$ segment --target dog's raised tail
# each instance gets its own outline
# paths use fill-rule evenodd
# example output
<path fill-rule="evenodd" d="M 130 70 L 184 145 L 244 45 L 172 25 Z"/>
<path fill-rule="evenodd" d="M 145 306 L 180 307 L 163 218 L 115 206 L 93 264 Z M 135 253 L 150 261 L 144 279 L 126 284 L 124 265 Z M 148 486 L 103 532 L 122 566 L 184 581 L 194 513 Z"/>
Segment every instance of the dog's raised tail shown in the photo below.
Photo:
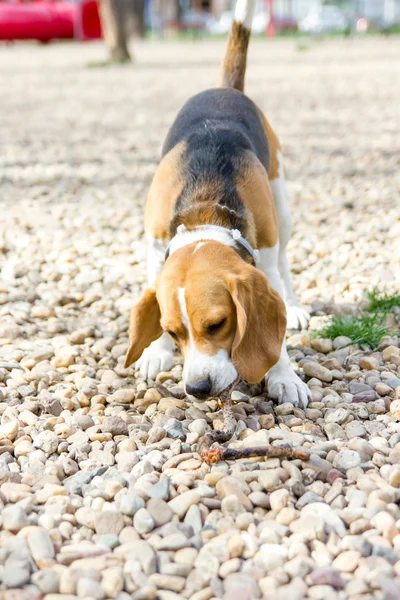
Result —
<path fill-rule="evenodd" d="M 246 67 L 247 53 L 254 13 L 257 0 L 237 0 L 234 15 L 234 19 L 231 30 L 223 65 L 223 69 L 221 86 L 233 88 L 243 91 Z"/>

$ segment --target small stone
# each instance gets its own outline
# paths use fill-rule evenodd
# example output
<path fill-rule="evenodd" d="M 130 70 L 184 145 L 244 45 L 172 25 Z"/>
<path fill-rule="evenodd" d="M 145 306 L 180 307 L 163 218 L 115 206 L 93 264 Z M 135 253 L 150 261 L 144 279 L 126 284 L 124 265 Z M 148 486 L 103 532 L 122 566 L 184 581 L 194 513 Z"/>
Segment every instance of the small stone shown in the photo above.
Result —
<path fill-rule="evenodd" d="M 153 498 L 148 501 L 146 507 L 148 512 L 152 518 L 156 526 L 161 526 L 167 523 L 172 519 L 173 513 L 171 508 L 165 501 L 161 499 Z M 136 524 L 135 527 L 137 529 Z"/>
<path fill-rule="evenodd" d="M 195 534 L 200 533 L 203 524 L 202 519 L 201 513 L 198 505 L 192 505 L 189 509 L 185 516 L 184 523 L 191 526 Z"/>
<path fill-rule="evenodd" d="M 281 483 L 279 470 L 275 469 L 270 469 L 262 472 L 259 477 L 259 482 L 262 487 L 267 491 L 271 491 L 277 488 Z"/>
<path fill-rule="evenodd" d="M 330 339 L 326 338 L 313 338 L 315 339 L 311 339 L 311 347 L 314 349 L 318 352 L 326 354 L 332 351 L 333 347 L 332 341 Z"/>
<path fill-rule="evenodd" d="M 182 533 L 173 533 L 165 536 L 161 542 L 159 542 L 157 546 L 159 550 L 164 551 L 176 551 L 187 547 L 189 544 L 188 538 Z"/>
<path fill-rule="evenodd" d="M 331 382 L 333 378 L 331 373 L 328 369 L 317 363 L 310 360 L 306 360 L 303 365 L 303 371 L 308 377 L 315 378 L 319 379 L 319 380 L 327 383 Z"/>
<path fill-rule="evenodd" d="M 166 425 L 165 424 L 163 428 L 167 434 L 168 438 L 179 439 L 184 440 L 186 436 L 185 435 L 183 431 L 182 424 L 181 422 L 175 419 L 170 419 Z"/>
<path fill-rule="evenodd" d="M 392 388 L 388 385 L 380 382 L 375 385 L 375 391 L 381 396 L 390 396 L 393 392 L 392 393 Z"/>
<path fill-rule="evenodd" d="M 101 585 L 105 593 L 106 597 L 113 598 L 118 598 L 118 594 L 123 590 L 124 586 L 124 579 L 123 575 L 122 568 L 118 566 L 108 568 L 102 571 L 102 576 Z"/>
<path fill-rule="evenodd" d="M 328 410 L 325 416 L 325 423 L 334 423 L 341 424 L 348 419 L 350 414 L 349 411 L 341 407 L 333 410 Z"/>
<path fill-rule="evenodd" d="M 400 465 L 393 465 L 389 473 L 388 480 L 389 485 L 390 485 L 396 488 L 400 488 Z"/>
<path fill-rule="evenodd" d="M 267 494 L 263 492 L 259 491 L 256 491 L 251 493 L 248 497 L 254 506 L 259 506 L 263 508 L 270 508 L 269 498 Z"/>
<path fill-rule="evenodd" d="M 165 590 L 169 590 L 174 592 L 178 592 L 182 591 L 185 585 L 185 578 L 177 576 L 171 575 L 166 575 L 155 573 L 149 576 L 149 582 L 159 589 Z"/>
<path fill-rule="evenodd" d="M 247 496 L 244 492 L 245 488 L 247 491 L 247 486 L 238 479 L 232 476 L 228 476 L 221 479 L 217 482 L 216 487 L 217 494 L 220 499 L 222 499 L 228 496 L 235 495 L 243 507 L 247 510 L 252 511 L 253 507 L 250 501 Z"/>
<path fill-rule="evenodd" d="M 114 436 L 123 435 L 127 436 L 129 434 L 128 427 L 124 420 L 120 417 L 116 416 L 110 416 L 105 419 L 102 423 L 101 427 L 102 431 L 110 433 Z"/>
<path fill-rule="evenodd" d="M 309 492 L 304 493 L 299 499 L 296 504 L 296 509 L 300 509 L 309 504 L 315 502 L 324 502 L 324 499 L 319 496 L 313 492 L 311 491 L 307 491 Z"/>
<path fill-rule="evenodd" d="M 354 572 L 358 565 L 360 558 L 360 554 L 355 551 L 349 550 L 341 553 L 336 557 L 332 564 L 332 567 L 342 572 L 346 573 L 350 573 Z"/>
<path fill-rule="evenodd" d="M 279 513 L 282 509 L 286 507 L 289 500 L 289 491 L 286 489 L 281 489 L 272 492 L 269 497 L 270 504 L 272 510 Z"/>
<path fill-rule="evenodd" d="M 129 493 L 121 497 L 120 504 L 120 510 L 122 514 L 132 517 L 138 510 L 145 507 L 145 503 L 143 499 L 139 496 L 134 495 Z"/>
<path fill-rule="evenodd" d="M 86 527 L 93 530 L 95 529 L 95 512 L 90 507 L 86 506 L 82 506 L 76 511 L 75 516 L 77 523 Z"/>
<path fill-rule="evenodd" d="M 332 587 L 335 589 L 340 590 L 345 587 L 345 582 L 342 578 L 340 574 L 339 570 L 333 568 L 326 566 L 328 567 L 321 567 L 316 569 L 308 576 L 308 580 L 310 584 L 314 586 L 318 585 L 327 585 Z"/>
<path fill-rule="evenodd" d="M 382 358 L 384 362 L 390 362 L 391 360 L 392 355 L 396 356 L 400 356 L 400 348 L 399 348 L 395 346 L 391 345 L 387 347 L 382 351 Z"/>
<path fill-rule="evenodd" d="M 177 495 L 175 498 L 168 502 L 168 506 L 180 517 L 178 518 L 183 518 L 190 507 L 191 506 L 200 502 L 201 497 L 199 492 L 195 490 L 190 490 Z"/>
<path fill-rule="evenodd" d="M 334 468 L 344 471 L 346 471 L 352 468 L 358 467 L 361 463 L 360 456 L 358 452 L 352 450 L 342 449 L 335 457 L 333 463 Z"/>
<path fill-rule="evenodd" d="M 10 421 L 10 422 L 0 425 L 0 440 L 7 440 L 13 441 L 17 435 L 18 431 L 18 422 L 16 421 Z"/>
<path fill-rule="evenodd" d="M 275 413 L 279 415 L 288 415 L 293 413 L 294 407 L 292 403 L 288 402 L 275 406 Z"/>
<path fill-rule="evenodd" d="M 38 566 L 40 566 L 42 562 L 55 557 L 55 554 L 53 542 L 48 533 L 45 529 L 38 527 L 34 527 L 27 538 L 29 548 L 33 558 Z"/>
<path fill-rule="evenodd" d="M 52 431 L 48 430 L 44 430 L 35 437 L 33 442 L 33 446 L 42 450 L 47 456 L 57 451 L 59 440 L 56 434 Z"/>
<path fill-rule="evenodd" d="M 324 428 L 324 430 L 329 440 L 346 440 L 347 437 L 345 431 L 341 426 L 336 423 L 325 423 Z"/>
<path fill-rule="evenodd" d="M 233 390 L 231 394 L 231 399 L 236 402 L 248 402 L 249 398 L 249 396 L 243 393 L 238 390 Z"/>
<path fill-rule="evenodd" d="M 336 351 L 337 350 L 341 349 L 351 344 L 353 342 L 352 341 L 349 337 L 345 336 L 337 336 L 333 341 L 333 347 Z"/>
<path fill-rule="evenodd" d="M 346 425 L 345 428 L 346 434 L 348 439 L 357 438 L 362 438 L 366 436 L 367 432 L 363 424 L 359 421 L 352 421 Z"/>
<path fill-rule="evenodd" d="M 228 515 L 232 517 L 232 519 L 236 519 L 237 516 L 245 511 L 242 505 L 238 499 L 236 495 L 229 495 L 224 497 L 221 503 L 221 509 L 224 515 Z"/>
<path fill-rule="evenodd" d="M 102 586 L 98 582 L 88 578 L 83 577 L 77 580 L 76 591 L 78 598 L 90 598 L 96 600 L 102 600 L 106 597 Z"/>
<path fill-rule="evenodd" d="M 398 535 L 398 532 L 396 526 L 396 522 L 394 518 L 388 512 L 382 511 L 377 514 L 371 519 L 371 523 L 378 531 L 382 533 L 383 537 L 392 543 L 394 537 Z"/>
<path fill-rule="evenodd" d="M 147 494 L 150 498 L 158 498 L 163 500 L 168 501 L 170 496 L 170 477 L 165 476 L 160 479 L 158 483 L 154 484 L 152 487 L 148 489 Z"/>
<path fill-rule="evenodd" d="M 59 416 L 61 413 L 63 409 L 61 404 L 59 400 L 58 399 L 54 397 L 49 395 L 50 396 L 46 397 L 42 400 L 42 404 L 47 413 L 54 416 Z"/>
<path fill-rule="evenodd" d="M 365 357 L 361 357 L 359 363 L 361 368 L 368 370 L 378 370 L 380 365 L 379 366 L 379 362 L 376 358 L 372 357 L 364 356 Z"/>
<path fill-rule="evenodd" d="M 2 511 L 1 516 L 2 520 L 2 524 L 4 529 L 13 533 L 17 533 L 24 527 L 28 525 L 28 519 L 25 512 L 21 506 L 15 505 L 7 505 Z"/>
<path fill-rule="evenodd" d="M 140 508 L 135 514 L 133 520 L 133 524 L 137 532 L 142 535 L 150 532 L 155 526 L 155 522 L 153 518 L 145 508 Z"/>
<path fill-rule="evenodd" d="M 274 427 L 275 425 L 275 419 L 273 415 L 271 414 L 264 414 L 260 416 L 259 421 L 260 427 L 263 429 L 268 430 Z"/>
<path fill-rule="evenodd" d="M 5 568 L 3 575 L 3 582 L 6 587 L 11 588 L 18 588 L 22 587 L 28 583 L 30 579 L 30 574 L 29 569 L 21 567 L 17 565 L 10 568 Z"/>
<path fill-rule="evenodd" d="M 110 511 L 103 511 L 95 514 L 95 530 L 97 534 L 114 534 L 118 535 L 124 527 L 124 520 L 122 514 L 119 512 L 108 510 Z"/>
<path fill-rule="evenodd" d="M 59 584 L 60 578 L 58 573 L 53 569 L 48 568 L 46 569 L 40 570 L 32 575 L 32 583 L 38 587 L 40 591 L 44 594 L 52 594 L 58 593 L 59 589 Z"/>
<path fill-rule="evenodd" d="M 134 401 L 135 397 L 135 390 L 131 389 L 121 389 L 116 391 L 111 395 L 107 398 L 107 402 L 110 403 L 125 404 L 129 404 Z"/>

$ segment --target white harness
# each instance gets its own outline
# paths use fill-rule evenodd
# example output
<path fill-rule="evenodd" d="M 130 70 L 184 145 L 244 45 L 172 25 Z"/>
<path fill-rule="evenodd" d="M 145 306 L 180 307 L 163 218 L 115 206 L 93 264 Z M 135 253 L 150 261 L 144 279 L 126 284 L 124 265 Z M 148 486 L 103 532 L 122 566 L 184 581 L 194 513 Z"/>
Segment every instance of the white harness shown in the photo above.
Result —
<path fill-rule="evenodd" d="M 182 224 L 177 229 L 176 235 L 172 239 L 168 245 L 165 256 L 165 260 L 172 254 L 179 249 L 196 241 L 200 242 L 206 240 L 212 240 L 217 241 L 233 248 L 238 244 L 242 246 L 250 255 L 255 265 L 260 261 L 259 250 L 253 248 L 249 242 L 244 238 L 238 229 L 230 229 L 216 225 L 201 225 L 189 230 Z"/>

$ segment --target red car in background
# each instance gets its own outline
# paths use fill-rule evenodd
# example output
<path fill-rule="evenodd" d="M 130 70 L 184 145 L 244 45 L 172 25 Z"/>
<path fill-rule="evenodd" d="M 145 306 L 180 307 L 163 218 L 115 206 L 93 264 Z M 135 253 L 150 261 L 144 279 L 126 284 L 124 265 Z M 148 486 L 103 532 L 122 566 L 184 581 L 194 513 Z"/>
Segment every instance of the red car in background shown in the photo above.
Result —
<path fill-rule="evenodd" d="M 53 39 L 72 39 L 85 40 L 98 39 L 102 37 L 98 8 L 96 0 L 85 0 L 81 2 L 53 1 L 44 0 L 5 2 L 0 0 L 0 40 L 24 40 L 33 39 L 43 42 L 48 42 Z"/>

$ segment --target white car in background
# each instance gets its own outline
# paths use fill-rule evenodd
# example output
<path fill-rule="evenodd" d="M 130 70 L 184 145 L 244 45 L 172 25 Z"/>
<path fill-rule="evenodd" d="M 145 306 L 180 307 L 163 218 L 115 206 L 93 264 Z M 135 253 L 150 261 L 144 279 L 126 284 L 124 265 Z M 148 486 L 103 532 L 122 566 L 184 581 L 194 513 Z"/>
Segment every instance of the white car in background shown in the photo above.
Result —
<path fill-rule="evenodd" d="M 317 6 L 313 7 L 305 18 L 299 22 L 299 30 L 308 33 L 317 33 L 338 32 L 343 31 L 348 27 L 349 23 L 348 19 L 344 13 L 339 7 L 332 5 L 328 5 L 324 6 Z"/>

